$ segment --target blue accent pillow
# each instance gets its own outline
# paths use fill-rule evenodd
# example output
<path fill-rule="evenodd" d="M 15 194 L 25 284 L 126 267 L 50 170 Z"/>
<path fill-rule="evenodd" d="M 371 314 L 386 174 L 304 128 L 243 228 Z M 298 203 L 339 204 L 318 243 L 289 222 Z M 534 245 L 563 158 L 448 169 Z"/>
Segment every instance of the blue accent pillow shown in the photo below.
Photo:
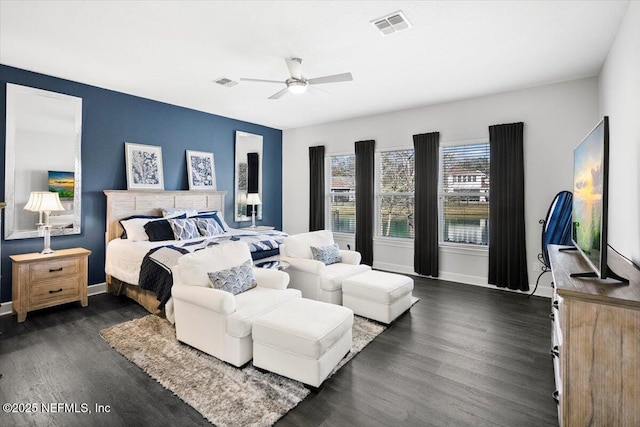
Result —
<path fill-rule="evenodd" d="M 149 241 L 153 242 L 158 241 L 174 240 L 175 239 L 173 230 L 168 221 L 169 220 L 155 220 L 149 222 L 144 225 L 144 229 L 146 233 L 149 237 Z"/>
<path fill-rule="evenodd" d="M 317 247 L 311 246 L 312 255 L 314 260 L 322 261 L 325 265 L 332 265 L 330 264 L 341 262 L 341 256 L 340 258 L 339 247 L 337 243 L 332 245 Z"/>
<path fill-rule="evenodd" d="M 190 218 L 185 219 L 171 219 L 167 220 L 173 231 L 175 241 L 176 240 L 186 240 L 196 238 L 201 236 L 194 220 Z"/>
<path fill-rule="evenodd" d="M 205 237 L 210 237 L 219 235 L 225 232 L 224 230 L 214 218 L 195 218 L 196 225 L 200 234 Z"/>
<path fill-rule="evenodd" d="M 223 224 L 218 216 L 219 212 L 217 211 L 211 211 L 213 212 L 208 212 L 200 213 L 197 215 L 190 218 L 199 219 L 214 219 L 218 224 L 223 231 L 223 232 L 227 232 Z"/>
<path fill-rule="evenodd" d="M 247 259 L 242 265 L 219 271 L 207 273 L 213 288 L 232 293 L 234 295 L 247 291 L 257 286 L 253 273 L 252 261 Z"/>

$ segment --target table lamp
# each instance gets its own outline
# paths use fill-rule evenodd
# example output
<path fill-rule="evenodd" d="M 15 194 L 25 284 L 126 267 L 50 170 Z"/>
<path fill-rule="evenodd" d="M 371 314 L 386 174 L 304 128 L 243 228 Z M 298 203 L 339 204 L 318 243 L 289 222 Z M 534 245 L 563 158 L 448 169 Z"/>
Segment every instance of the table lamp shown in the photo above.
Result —
<path fill-rule="evenodd" d="M 39 212 L 39 221 L 37 225 L 42 226 L 44 233 L 44 248 L 41 254 L 47 254 L 55 252 L 50 247 L 51 227 L 49 223 L 49 214 L 53 211 L 62 211 L 66 209 L 60 204 L 59 194 L 54 192 L 39 192 L 31 192 L 29 199 L 24 209 L 34 212 Z M 44 212 L 44 221 L 43 223 L 42 216 Z"/>
<path fill-rule="evenodd" d="M 249 193 L 247 197 L 247 205 L 252 205 L 252 223 L 251 227 L 252 229 L 256 228 L 255 222 L 256 206 L 262 204 L 260 197 L 258 193 Z"/>

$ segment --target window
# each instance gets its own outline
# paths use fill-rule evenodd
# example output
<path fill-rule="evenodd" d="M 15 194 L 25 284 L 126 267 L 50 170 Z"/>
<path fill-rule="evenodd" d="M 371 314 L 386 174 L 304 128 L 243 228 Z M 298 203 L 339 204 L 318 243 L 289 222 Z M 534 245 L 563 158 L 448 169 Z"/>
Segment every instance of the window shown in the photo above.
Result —
<path fill-rule="evenodd" d="M 487 246 L 489 238 L 489 192 L 490 188 L 489 173 L 489 144 L 485 143 L 449 146 L 442 146 L 440 150 L 441 159 L 440 200 L 440 241 L 446 243 L 452 243 Z"/>
<path fill-rule="evenodd" d="M 378 212 L 379 236 L 386 237 L 407 238 L 412 239 L 414 235 L 414 206 L 415 172 L 414 152 L 411 148 L 407 150 L 387 151 L 379 154 L 379 175 Z"/>
<path fill-rule="evenodd" d="M 329 206 L 330 212 L 329 219 L 332 232 L 349 233 L 355 233 L 355 154 L 351 155 L 330 156 L 330 171 L 329 175 L 330 183 Z"/>

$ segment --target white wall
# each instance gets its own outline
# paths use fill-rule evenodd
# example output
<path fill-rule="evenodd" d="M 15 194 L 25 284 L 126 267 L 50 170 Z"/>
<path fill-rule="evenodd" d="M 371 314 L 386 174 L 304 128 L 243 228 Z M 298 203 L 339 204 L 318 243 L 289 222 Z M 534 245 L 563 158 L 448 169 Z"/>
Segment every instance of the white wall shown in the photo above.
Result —
<path fill-rule="evenodd" d="M 283 229 L 291 234 L 308 231 L 309 169 L 308 146 L 325 145 L 327 154 L 354 152 L 354 141 L 374 138 L 377 148 L 412 147 L 412 135 L 439 130 L 442 142 L 487 139 L 489 125 L 521 121 L 525 122 L 524 135 L 526 234 L 530 284 L 534 284 L 538 274 L 533 269 L 538 266 L 537 255 L 540 250 L 540 226 L 537 221 L 545 216 L 548 206 L 558 191 L 572 188 L 572 150 L 598 122 L 598 82 L 596 77 L 448 103 L 283 131 Z M 487 251 L 441 248 L 440 264 L 441 278 L 479 285 L 487 285 Z M 413 272 L 413 250 L 411 246 L 388 245 L 379 240 L 374 242 L 374 266 L 398 272 Z M 548 285 L 550 278 L 548 273 L 541 294 L 550 295 Z"/>
<path fill-rule="evenodd" d="M 640 165 L 640 2 L 630 2 L 629 8 L 602 69 L 599 81 L 600 99 L 600 114 L 610 116 L 610 133 L 609 230 L 609 244 L 618 251 L 640 265 L 640 173 L 638 169 Z"/>

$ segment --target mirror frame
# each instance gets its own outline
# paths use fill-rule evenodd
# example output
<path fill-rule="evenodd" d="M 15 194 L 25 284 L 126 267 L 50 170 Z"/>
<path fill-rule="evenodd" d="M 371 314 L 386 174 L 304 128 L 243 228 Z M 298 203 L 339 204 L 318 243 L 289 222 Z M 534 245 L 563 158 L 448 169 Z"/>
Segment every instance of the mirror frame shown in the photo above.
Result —
<path fill-rule="evenodd" d="M 20 96 L 40 96 L 54 99 L 71 104 L 74 114 L 74 161 L 74 188 L 73 211 L 73 228 L 51 228 L 51 236 L 62 235 L 81 234 L 81 149 L 82 127 L 82 98 L 10 83 L 6 83 L 6 120 L 5 177 L 5 227 L 4 234 L 5 240 L 32 238 L 42 237 L 42 231 L 38 230 L 34 225 L 34 229 L 16 230 L 16 223 L 16 200 L 15 177 L 16 155 L 16 124 L 18 119 L 16 108 L 16 103 Z M 46 189 L 33 189 L 33 191 L 42 191 Z"/>
<path fill-rule="evenodd" d="M 242 214 L 240 207 L 242 203 L 240 191 L 240 163 L 247 163 L 247 153 L 258 153 L 258 193 L 263 204 L 264 204 L 262 188 L 263 150 L 263 136 L 240 131 L 236 131 L 235 142 L 235 152 L 234 207 L 234 218 L 236 222 L 251 221 L 251 215 Z M 256 216 L 256 220 L 262 220 L 262 205 L 258 205 Z"/>

